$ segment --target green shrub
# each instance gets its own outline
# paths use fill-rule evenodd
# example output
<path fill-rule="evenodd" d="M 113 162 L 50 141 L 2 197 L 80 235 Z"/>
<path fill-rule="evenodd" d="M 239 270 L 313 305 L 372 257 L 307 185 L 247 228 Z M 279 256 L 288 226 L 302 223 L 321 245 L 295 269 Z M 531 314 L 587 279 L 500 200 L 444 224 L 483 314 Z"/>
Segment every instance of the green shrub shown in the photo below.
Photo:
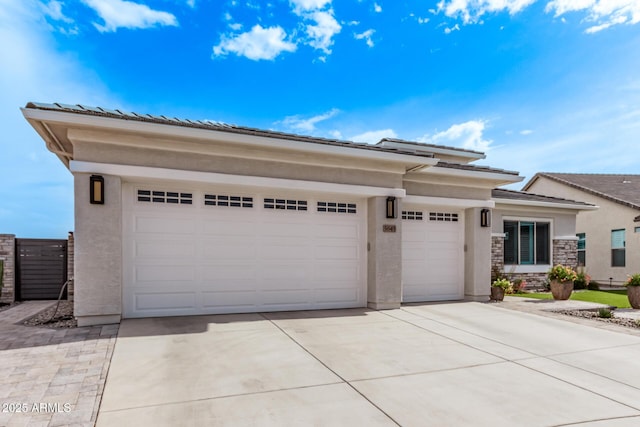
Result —
<path fill-rule="evenodd" d="M 610 309 L 606 308 L 601 308 L 599 309 L 598 310 L 598 317 L 603 318 L 610 318 L 612 317 L 612 313 Z"/>
<path fill-rule="evenodd" d="M 637 273 L 628 277 L 627 281 L 625 282 L 625 286 L 640 286 L 640 274 L 637 274 Z"/>
<path fill-rule="evenodd" d="M 512 289 L 512 284 L 508 279 L 504 278 L 501 278 L 494 281 L 491 286 L 501 288 L 505 290 L 506 291 L 510 291 L 508 290 Z"/>
<path fill-rule="evenodd" d="M 574 281 L 574 290 L 587 289 L 588 289 L 591 279 L 591 278 L 588 274 L 587 275 L 581 267 L 576 273 L 576 278 Z"/>
<path fill-rule="evenodd" d="M 588 290 L 593 290 L 597 291 L 600 290 L 600 286 L 598 282 L 594 281 L 590 281 L 587 287 Z"/>

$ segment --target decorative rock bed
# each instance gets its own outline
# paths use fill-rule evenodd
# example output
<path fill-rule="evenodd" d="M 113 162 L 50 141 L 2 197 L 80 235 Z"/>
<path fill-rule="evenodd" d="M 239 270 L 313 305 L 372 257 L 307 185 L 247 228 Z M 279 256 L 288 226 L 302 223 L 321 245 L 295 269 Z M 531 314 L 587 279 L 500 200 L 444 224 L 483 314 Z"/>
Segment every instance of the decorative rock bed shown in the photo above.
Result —
<path fill-rule="evenodd" d="M 38 326 L 50 328 L 73 328 L 77 327 L 77 322 L 73 315 L 73 301 L 60 301 L 57 311 L 55 305 L 24 321 L 23 324 L 27 326 Z M 55 317 L 51 319 L 55 312 Z"/>
<path fill-rule="evenodd" d="M 612 318 L 604 318 L 599 316 L 598 311 L 588 310 L 565 310 L 561 311 L 553 311 L 556 313 L 576 317 L 591 319 L 602 322 L 616 324 L 622 326 L 633 328 L 640 328 L 640 321 L 633 319 L 621 317 L 615 317 L 615 312 L 616 311 L 612 310 Z"/>

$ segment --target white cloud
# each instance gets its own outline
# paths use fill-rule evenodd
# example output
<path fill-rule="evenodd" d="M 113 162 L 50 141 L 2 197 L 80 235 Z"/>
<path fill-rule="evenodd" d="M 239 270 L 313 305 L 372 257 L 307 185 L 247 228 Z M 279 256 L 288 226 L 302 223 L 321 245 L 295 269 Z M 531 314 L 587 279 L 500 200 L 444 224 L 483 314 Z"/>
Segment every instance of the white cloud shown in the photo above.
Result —
<path fill-rule="evenodd" d="M 219 44 L 213 47 L 213 52 L 214 56 L 224 56 L 229 53 L 233 53 L 239 56 L 244 56 L 252 60 L 272 60 L 283 52 L 294 52 L 297 48 L 296 44 L 286 40 L 287 36 L 284 30 L 280 26 L 264 28 L 259 25 L 255 25 L 250 31 L 233 36 L 223 35 Z"/>
<path fill-rule="evenodd" d="M 447 27 L 444 29 L 444 33 L 447 34 L 449 34 L 453 32 L 454 31 L 459 31 L 460 29 L 459 24 L 456 24 L 452 27 Z"/>
<path fill-rule="evenodd" d="M 325 113 L 308 118 L 304 119 L 300 115 L 288 116 L 280 123 L 284 124 L 288 128 L 297 131 L 312 132 L 316 129 L 315 125 L 320 122 L 327 120 L 333 117 L 339 113 L 339 109 L 333 109 Z"/>
<path fill-rule="evenodd" d="M 305 15 L 306 18 L 315 21 L 316 25 L 306 25 L 306 33 L 309 38 L 308 44 L 316 49 L 321 50 L 327 54 L 331 53 L 330 47 L 333 45 L 333 36 L 340 32 L 342 27 L 340 25 L 333 16 L 333 10 L 327 11 L 317 11 Z"/>
<path fill-rule="evenodd" d="M 440 145 L 455 146 L 467 149 L 484 152 L 489 150 L 492 140 L 485 139 L 483 133 L 486 127 L 487 122 L 483 120 L 473 120 L 459 124 L 455 124 L 445 131 L 437 133 L 433 135 L 425 135 L 417 139 L 418 142 L 422 142 Z"/>
<path fill-rule="evenodd" d="M 425 24 L 429 22 L 431 20 L 428 18 L 424 18 L 418 17 L 417 20 L 419 24 Z"/>
<path fill-rule="evenodd" d="M 478 23 L 483 15 L 490 13 L 497 13 L 505 11 L 512 15 L 516 14 L 537 1 L 535 0 L 442 0 L 438 3 L 436 13 L 443 12 L 446 16 L 462 20 L 464 24 L 469 24 Z"/>
<path fill-rule="evenodd" d="M 294 12 L 298 14 L 304 12 L 323 9 L 326 5 L 331 4 L 332 0 L 290 0 L 290 4 L 294 7 Z"/>
<path fill-rule="evenodd" d="M 375 3 L 374 4 L 374 10 L 377 14 L 378 13 L 382 12 L 382 8 L 379 4 Z"/>
<path fill-rule="evenodd" d="M 73 19 L 66 17 L 62 11 L 63 2 L 62 4 L 60 1 L 55 0 L 50 0 L 46 5 L 42 4 L 43 12 L 52 19 L 58 21 L 62 21 L 66 23 L 72 23 Z"/>
<path fill-rule="evenodd" d="M 584 31 L 587 33 L 593 33 L 601 31 L 615 25 L 624 24 L 636 24 L 640 22 L 640 0 L 552 0 L 546 5 L 545 12 L 554 12 L 554 16 L 558 17 L 569 12 L 586 12 L 587 14 L 585 21 L 595 23 Z"/>
<path fill-rule="evenodd" d="M 125 0 L 82 0 L 84 4 L 93 9 L 100 17 L 104 21 L 104 25 L 94 23 L 94 26 L 101 32 L 115 32 L 118 28 L 139 29 L 150 28 L 156 26 L 177 26 L 178 22 L 176 18 L 173 14 L 167 12 L 154 10 L 145 5 Z"/>
<path fill-rule="evenodd" d="M 533 130 L 527 129 L 520 131 L 520 134 L 523 135 L 529 135 L 533 133 Z"/>
<path fill-rule="evenodd" d="M 382 130 L 368 131 L 358 135 L 352 136 L 349 140 L 356 142 L 364 142 L 374 144 L 378 142 L 384 138 L 398 138 L 398 136 L 393 129 L 384 129 Z"/>
<path fill-rule="evenodd" d="M 376 32 L 374 31 L 376 30 L 370 29 L 358 34 L 354 34 L 354 38 L 358 40 L 365 40 L 367 45 L 370 47 L 374 47 L 374 43 L 372 39 L 371 40 L 372 35 Z"/>
<path fill-rule="evenodd" d="M 187 2 L 186 2 L 189 7 L 194 8 L 195 6 L 196 0 L 187 0 Z"/>

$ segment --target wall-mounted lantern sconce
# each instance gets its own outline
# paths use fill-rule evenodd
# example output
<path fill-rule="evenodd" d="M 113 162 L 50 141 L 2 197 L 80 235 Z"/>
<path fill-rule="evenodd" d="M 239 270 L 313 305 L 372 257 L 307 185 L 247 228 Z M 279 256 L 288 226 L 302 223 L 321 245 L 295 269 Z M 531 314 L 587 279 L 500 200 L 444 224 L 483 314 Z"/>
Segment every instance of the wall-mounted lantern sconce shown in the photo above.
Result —
<path fill-rule="evenodd" d="M 480 215 L 480 223 L 481 227 L 490 227 L 491 225 L 491 211 L 488 209 L 482 209 Z"/>
<path fill-rule="evenodd" d="M 104 204 L 104 177 L 97 175 L 90 175 L 90 204 Z"/>
<path fill-rule="evenodd" d="M 394 197 L 387 197 L 386 202 L 386 218 L 389 219 L 394 219 L 397 217 L 396 206 L 396 198 Z"/>

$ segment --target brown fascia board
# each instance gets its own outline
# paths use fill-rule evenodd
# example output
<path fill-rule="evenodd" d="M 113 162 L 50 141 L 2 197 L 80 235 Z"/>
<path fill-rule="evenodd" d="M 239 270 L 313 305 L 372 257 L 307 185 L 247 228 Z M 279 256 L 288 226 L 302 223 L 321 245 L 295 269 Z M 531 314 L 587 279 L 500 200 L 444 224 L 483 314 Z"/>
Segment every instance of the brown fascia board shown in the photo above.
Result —
<path fill-rule="evenodd" d="M 563 179 L 552 175 L 549 173 L 536 173 L 536 175 L 523 187 L 523 191 L 526 191 L 535 181 L 541 177 L 543 177 L 551 180 L 568 186 L 585 192 L 589 194 L 594 195 L 613 202 L 619 204 L 629 207 L 633 209 L 640 210 L 640 206 L 635 204 L 609 195 L 592 189 Z"/>

